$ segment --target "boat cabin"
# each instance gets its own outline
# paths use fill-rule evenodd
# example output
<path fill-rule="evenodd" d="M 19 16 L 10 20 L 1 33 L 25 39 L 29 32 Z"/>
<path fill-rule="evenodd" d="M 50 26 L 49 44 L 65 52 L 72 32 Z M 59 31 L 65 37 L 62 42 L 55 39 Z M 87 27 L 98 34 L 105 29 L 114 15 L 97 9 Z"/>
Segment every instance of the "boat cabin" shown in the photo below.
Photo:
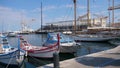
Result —
<path fill-rule="evenodd" d="M 8 53 L 11 49 L 11 47 L 8 43 L 8 42 L 7 38 L 2 38 L 2 44 L 0 46 L 0 53 Z"/>

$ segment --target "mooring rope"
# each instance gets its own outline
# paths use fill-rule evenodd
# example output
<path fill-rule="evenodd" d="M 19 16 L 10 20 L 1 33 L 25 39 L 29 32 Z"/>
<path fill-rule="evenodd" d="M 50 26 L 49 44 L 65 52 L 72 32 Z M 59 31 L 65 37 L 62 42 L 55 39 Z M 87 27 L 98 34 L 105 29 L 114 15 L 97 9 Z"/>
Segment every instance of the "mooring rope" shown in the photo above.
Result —
<path fill-rule="evenodd" d="M 16 51 L 12 54 L 12 55 L 6 67 L 7 68 L 9 67 L 10 63 L 12 60 L 14 56 L 14 54 Z"/>
<path fill-rule="evenodd" d="M 32 60 L 38 61 L 36 62 L 43 63 L 44 65 L 47 64 L 43 61 L 40 61 L 40 60 L 31 56 L 28 56 L 34 59 Z"/>

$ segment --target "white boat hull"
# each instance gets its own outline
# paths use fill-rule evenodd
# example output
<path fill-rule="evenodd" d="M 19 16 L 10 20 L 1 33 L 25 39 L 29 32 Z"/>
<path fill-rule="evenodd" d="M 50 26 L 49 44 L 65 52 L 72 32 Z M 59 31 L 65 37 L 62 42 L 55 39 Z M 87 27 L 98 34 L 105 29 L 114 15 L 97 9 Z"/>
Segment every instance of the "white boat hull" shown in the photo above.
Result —
<path fill-rule="evenodd" d="M 53 54 L 57 51 L 52 50 L 54 51 L 44 52 L 39 52 L 39 51 L 35 53 L 33 53 L 29 52 L 28 55 L 31 56 L 39 58 L 53 58 Z"/>
<path fill-rule="evenodd" d="M 120 41 L 118 40 L 111 40 L 107 42 L 109 42 L 109 43 L 116 46 L 120 45 Z"/>
<path fill-rule="evenodd" d="M 92 41 L 90 42 L 94 41 L 98 42 L 99 41 L 107 41 L 113 39 L 111 38 L 78 38 L 80 39 L 77 38 L 74 40 L 79 41 Z"/>
<path fill-rule="evenodd" d="M 17 65 L 19 64 L 17 63 L 21 64 L 24 59 L 24 55 L 25 53 L 20 51 L 20 58 L 19 60 L 17 56 L 19 56 L 19 51 L 17 50 L 12 52 L 11 52 L 7 54 L 0 54 L 0 62 L 4 64 Z"/>
<path fill-rule="evenodd" d="M 44 46 L 34 46 L 30 44 L 26 41 L 25 42 L 24 38 L 20 37 L 21 43 L 20 44 L 21 48 L 27 52 L 29 56 L 31 56 L 41 58 L 53 58 L 53 54 L 56 52 L 59 52 L 59 34 L 57 34 L 58 41 L 57 39 L 57 41 L 51 40 L 53 42 L 49 43 L 48 41 L 44 44 L 42 45 Z"/>
<path fill-rule="evenodd" d="M 18 35 L 14 34 L 9 34 L 6 36 L 10 37 L 14 37 Z"/>
<path fill-rule="evenodd" d="M 76 43 L 74 42 L 70 42 L 68 43 L 60 43 L 60 53 L 73 53 L 77 52 L 77 51 L 80 47 L 80 45 L 76 45 Z"/>
<path fill-rule="evenodd" d="M 79 36 L 75 36 L 73 37 L 75 41 L 80 42 L 81 41 L 94 42 L 99 42 L 108 41 L 112 39 L 115 39 L 117 37 L 109 37 L 111 36 L 107 37 L 83 37 Z"/>
<path fill-rule="evenodd" d="M 28 55 L 31 56 L 41 58 L 53 58 L 53 53 L 58 52 L 59 52 L 59 50 L 57 46 L 53 47 L 41 46 L 43 47 L 37 46 L 24 46 L 20 48 L 22 48 L 22 49 L 27 51 Z"/>

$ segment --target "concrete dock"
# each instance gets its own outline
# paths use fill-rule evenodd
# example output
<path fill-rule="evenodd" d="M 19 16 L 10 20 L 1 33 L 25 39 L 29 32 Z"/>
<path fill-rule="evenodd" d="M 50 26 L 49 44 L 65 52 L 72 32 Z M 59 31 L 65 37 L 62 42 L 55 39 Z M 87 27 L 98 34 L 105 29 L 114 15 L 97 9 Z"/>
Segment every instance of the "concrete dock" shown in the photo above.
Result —
<path fill-rule="evenodd" d="M 100 52 L 87 55 L 75 58 L 67 60 L 61 61 L 60 64 L 60 68 L 120 68 L 120 46 L 116 46 L 118 47 L 108 50 L 107 50 Z M 49 64 L 47 65 L 45 65 L 37 68 L 54 68 L 53 65 L 54 64 Z"/>

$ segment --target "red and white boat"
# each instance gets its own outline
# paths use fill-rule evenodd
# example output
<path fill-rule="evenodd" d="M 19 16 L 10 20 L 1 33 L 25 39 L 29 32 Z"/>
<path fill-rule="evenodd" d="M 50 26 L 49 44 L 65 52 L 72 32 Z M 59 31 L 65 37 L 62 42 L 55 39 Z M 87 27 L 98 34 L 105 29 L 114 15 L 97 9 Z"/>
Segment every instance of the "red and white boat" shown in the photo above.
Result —
<path fill-rule="evenodd" d="M 58 52 L 59 52 L 59 34 L 57 34 L 57 36 L 58 40 L 56 42 L 54 39 L 50 39 L 54 42 L 50 43 L 51 42 L 47 43 L 47 42 L 43 45 L 45 46 L 34 46 L 30 44 L 26 41 L 22 38 L 24 37 L 20 37 L 20 44 L 22 49 L 26 51 L 27 51 L 28 55 L 31 56 L 41 58 L 52 58 L 53 57 L 53 53 Z"/>

